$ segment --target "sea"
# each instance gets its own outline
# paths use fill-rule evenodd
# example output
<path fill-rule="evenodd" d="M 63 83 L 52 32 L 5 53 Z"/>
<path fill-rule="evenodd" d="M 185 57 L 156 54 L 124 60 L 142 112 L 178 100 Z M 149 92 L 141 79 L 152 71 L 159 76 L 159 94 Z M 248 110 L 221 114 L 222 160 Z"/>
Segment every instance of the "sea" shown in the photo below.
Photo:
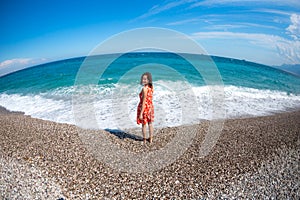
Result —
<path fill-rule="evenodd" d="M 134 53 L 100 55 L 89 57 L 81 57 L 62 60 L 31 67 L 8 74 L 0 77 L 0 105 L 12 111 L 21 111 L 32 117 L 51 121 L 78 125 L 83 128 L 100 129 L 116 129 L 137 128 L 136 119 L 137 106 L 139 102 L 139 94 L 142 88 L 140 81 L 141 75 L 146 71 L 152 74 L 154 91 L 153 100 L 155 115 L 154 127 L 171 127 L 186 124 L 198 123 L 204 120 L 213 120 L 217 116 L 211 113 L 216 108 L 224 111 L 221 118 L 229 119 L 273 115 L 277 113 L 287 112 L 300 109 L 300 77 L 268 66 L 243 60 L 213 56 L 188 54 L 185 58 L 175 53 L 161 52 L 132 52 Z M 215 95 L 220 93 L 213 93 L 215 87 L 223 92 L 217 97 L 223 101 L 214 102 Z M 85 123 L 80 123 L 81 119 Z"/>

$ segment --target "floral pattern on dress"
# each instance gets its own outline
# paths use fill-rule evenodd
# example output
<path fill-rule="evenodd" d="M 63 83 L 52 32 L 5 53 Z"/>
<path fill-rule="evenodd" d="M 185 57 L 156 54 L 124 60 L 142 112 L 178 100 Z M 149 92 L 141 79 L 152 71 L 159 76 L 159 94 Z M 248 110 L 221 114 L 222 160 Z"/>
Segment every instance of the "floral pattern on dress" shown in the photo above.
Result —
<path fill-rule="evenodd" d="M 146 86 L 147 88 L 147 95 L 145 101 L 145 106 L 144 111 L 142 115 L 143 116 L 143 120 L 140 120 L 139 117 L 140 114 L 142 109 L 143 95 L 143 91 L 141 91 L 139 95 L 140 101 L 137 108 L 137 124 L 145 124 L 149 122 L 153 122 L 154 120 L 154 108 L 152 100 L 153 96 L 153 88 L 148 86 Z"/>

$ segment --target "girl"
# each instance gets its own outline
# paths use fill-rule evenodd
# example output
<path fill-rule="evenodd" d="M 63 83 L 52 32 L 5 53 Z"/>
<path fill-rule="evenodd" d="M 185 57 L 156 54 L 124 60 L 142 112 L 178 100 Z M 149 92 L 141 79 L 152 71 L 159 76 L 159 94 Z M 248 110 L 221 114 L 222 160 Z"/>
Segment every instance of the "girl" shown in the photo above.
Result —
<path fill-rule="evenodd" d="M 143 88 L 140 93 L 139 95 L 140 99 L 137 110 L 137 124 L 142 124 L 143 142 L 146 143 L 146 125 L 148 122 L 149 130 L 149 142 L 152 143 L 153 139 L 153 127 L 152 123 L 154 120 L 154 107 L 152 102 L 153 92 L 152 77 L 151 73 L 147 72 L 143 74 L 142 74 L 140 82 L 143 86 Z"/>

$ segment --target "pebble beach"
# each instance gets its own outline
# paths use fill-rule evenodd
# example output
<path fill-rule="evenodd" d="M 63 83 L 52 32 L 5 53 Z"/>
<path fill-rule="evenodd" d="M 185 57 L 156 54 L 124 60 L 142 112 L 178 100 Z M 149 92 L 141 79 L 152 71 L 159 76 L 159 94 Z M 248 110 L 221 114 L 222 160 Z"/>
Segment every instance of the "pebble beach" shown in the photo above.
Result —
<path fill-rule="evenodd" d="M 59 123 L 33 118 L 18 112 L 10 112 L 4 108 L 0 108 L 0 199 L 7 199 L 300 199 L 300 170 L 299 166 L 300 150 L 300 111 L 292 111 L 285 113 L 279 113 L 269 116 L 226 120 L 219 139 L 209 154 L 203 158 L 198 156 L 200 145 L 204 138 L 209 122 L 205 121 L 192 125 L 197 134 L 192 143 L 188 148 L 176 161 L 161 169 L 152 172 L 138 173 L 120 172 L 96 159 L 83 143 L 78 134 L 78 128 L 74 125 Z M 186 127 L 168 127 L 157 130 L 152 144 L 143 145 L 139 138 L 134 131 L 125 133 L 114 133 L 103 130 L 89 130 L 95 134 L 105 134 L 109 140 L 123 148 L 141 154 L 146 151 L 154 151 L 163 147 L 180 131 L 184 131 Z"/>

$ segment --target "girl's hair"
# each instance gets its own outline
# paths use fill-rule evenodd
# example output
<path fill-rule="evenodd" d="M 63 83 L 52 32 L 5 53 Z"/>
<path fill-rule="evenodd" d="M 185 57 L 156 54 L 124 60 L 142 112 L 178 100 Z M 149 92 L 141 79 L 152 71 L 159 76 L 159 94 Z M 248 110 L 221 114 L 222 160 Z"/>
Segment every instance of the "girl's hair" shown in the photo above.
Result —
<path fill-rule="evenodd" d="M 150 72 L 147 72 L 143 73 L 140 80 L 140 84 L 142 85 L 142 80 L 144 75 L 146 75 L 148 79 L 149 83 L 147 84 L 152 88 L 153 87 L 152 80 L 152 76 Z"/>

